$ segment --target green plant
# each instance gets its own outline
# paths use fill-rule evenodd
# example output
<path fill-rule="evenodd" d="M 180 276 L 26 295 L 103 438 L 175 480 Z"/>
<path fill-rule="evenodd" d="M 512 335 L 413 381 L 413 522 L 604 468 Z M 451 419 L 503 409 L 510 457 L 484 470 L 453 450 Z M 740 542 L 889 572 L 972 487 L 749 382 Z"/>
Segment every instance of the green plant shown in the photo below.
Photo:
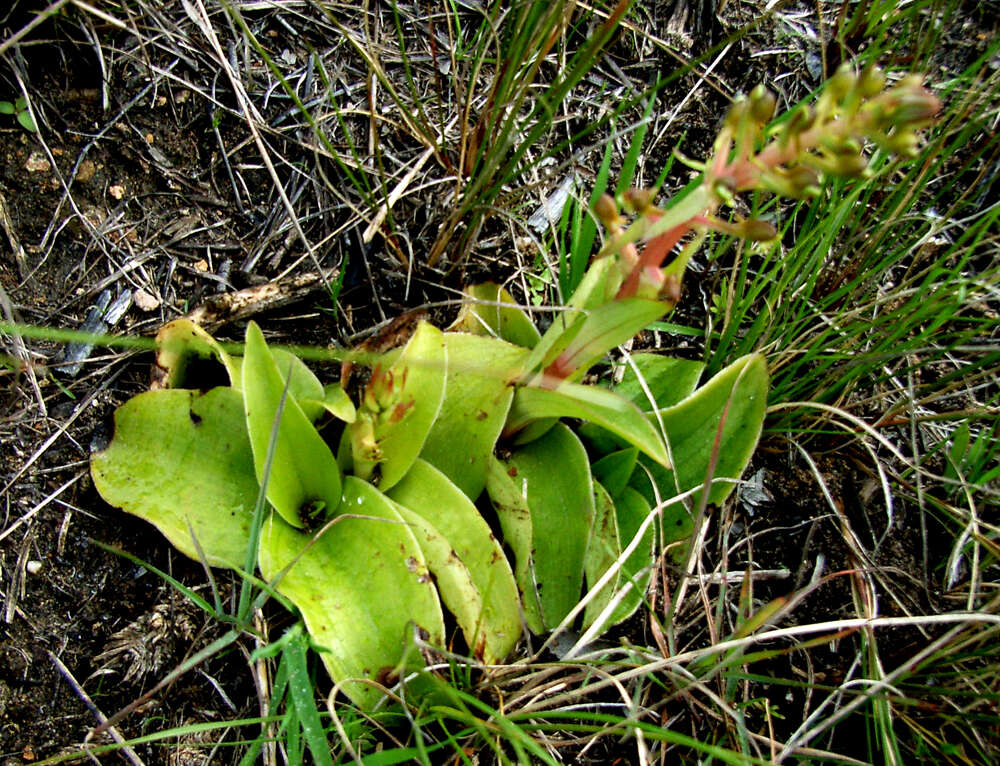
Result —
<path fill-rule="evenodd" d="M 734 105 L 700 181 L 673 207 L 655 208 L 649 192 L 631 191 L 624 196 L 638 218 L 627 228 L 613 199 L 603 196 L 596 209 L 611 236 L 544 336 L 497 284 L 473 286 L 455 326 L 447 333 L 422 321 L 403 346 L 379 354 L 347 353 L 339 382 L 324 385 L 294 353 L 268 346 L 258 325 L 250 323 L 241 356 L 234 355 L 194 323 L 180 319 L 162 328 L 157 341 L 165 388 L 136 396 L 116 412 L 113 442 L 91 462 L 96 487 L 109 502 L 153 522 L 182 553 L 250 576 L 255 565 L 275 590 L 296 606 L 337 686 L 362 707 L 375 705 L 383 688 L 421 666 L 420 645 L 445 645 L 444 607 L 451 612 L 473 657 L 489 665 L 508 656 L 526 628 L 536 634 L 580 625 L 584 641 L 632 614 L 641 603 L 657 551 L 670 546 L 679 557 L 705 507 L 727 498 L 758 442 L 765 411 L 768 377 L 763 356 L 745 354 L 698 387 L 703 364 L 638 353 L 614 391 L 579 382 L 608 352 L 672 309 L 686 264 L 709 228 L 756 240 L 774 236 L 774 227 L 757 219 L 722 221 L 714 213 L 738 192 L 760 188 L 808 197 L 826 173 L 865 177 L 861 140 L 868 137 L 899 151 L 913 148 L 914 130 L 933 116 L 937 102 L 912 79 L 886 91 L 876 69 L 857 76 L 843 69 L 811 110 L 802 108 L 766 135 L 774 98 L 761 89 Z M 489 503 L 514 561 L 511 566 L 480 508 Z M 209 388 L 206 364 L 222 365 L 229 383 Z M 250 500 L 264 493 L 272 511 L 252 515 Z M 660 264 L 690 231 L 696 234 L 669 265 Z M 354 367 L 371 367 L 365 385 L 351 386 Z"/>
<path fill-rule="evenodd" d="M 9 101 L 0 101 L 0 114 L 7 115 L 16 115 L 16 119 L 23 128 L 30 132 L 35 132 L 37 129 L 35 124 L 28 109 L 27 100 L 23 97 L 19 97 L 13 103 Z"/>
<path fill-rule="evenodd" d="M 159 362 L 171 387 L 137 396 L 117 411 L 114 442 L 93 460 L 94 482 L 109 501 L 154 522 L 181 551 L 216 566 L 240 567 L 257 534 L 247 504 L 262 485 L 275 512 L 260 526 L 258 564 L 264 577 L 300 609 L 334 679 L 388 680 L 403 671 L 403 638 L 409 625 L 418 625 L 432 644 L 444 644 L 440 599 L 454 615 L 474 656 L 489 664 L 505 657 L 522 634 L 521 619 L 535 632 L 554 629 L 574 615 L 583 582 L 600 588 L 587 605 L 585 625 L 622 620 L 639 605 L 653 543 L 651 508 L 658 499 L 700 487 L 713 466 L 717 477 L 737 478 L 759 434 L 766 395 L 766 370 L 760 356 L 745 357 L 695 393 L 696 365 L 652 357 L 641 362 L 657 373 L 667 364 L 684 364 L 689 385 L 671 406 L 643 411 L 631 400 L 602 389 L 567 382 L 549 390 L 516 384 L 526 373 L 530 349 L 493 336 L 442 331 L 422 322 L 405 346 L 377 361 L 357 407 L 339 384 L 324 387 L 296 356 L 267 346 L 258 327 L 249 325 L 243 359 L 230 355 L 194 324 L 180 319 L 161 330 Z M 474 502 L 486 489 L 516 560 L 513 572 Z M 194 359 L 210 357 L 227 367 L 231 384 L 199 392 Z M 578 417 L 604 429 L 593 438 L 602 458 L 592 462 L 579 438 L 556 417 Z M 504 307 L 497 327 L 508 339 L 531 333 L 532 326 L 516 307 Z M 326 412 L 334 418 L 324 431 L 340 431 L 338 449 L 332 449 L 314 425 Z M 662 421 L 681 467 L 672 475 L 666 445 L 652 422 Z M 345 687 L 358 702 L 372 703 L 379 695 L 368 685 Z M 660 471 L 654 486 L 637 467 L 640 454 Z M 472 303 L 462 322 L 474 327 L 489 310 Z M 709 492 L 717 503 L 732 487 L 718 483 Z M 619 582 L 633 591 L 611 606 Z M 671 514 L 686 518 L 683 505 L 673 504 Z M 641 386 L 632 386 L 635 401 L 645 400 Z M 510 446 L 494 454 L 502 433 Z M 721 438 L 721 460 L 711 449 Z M 161 435 L 150 450 L 149 433 Z"/>

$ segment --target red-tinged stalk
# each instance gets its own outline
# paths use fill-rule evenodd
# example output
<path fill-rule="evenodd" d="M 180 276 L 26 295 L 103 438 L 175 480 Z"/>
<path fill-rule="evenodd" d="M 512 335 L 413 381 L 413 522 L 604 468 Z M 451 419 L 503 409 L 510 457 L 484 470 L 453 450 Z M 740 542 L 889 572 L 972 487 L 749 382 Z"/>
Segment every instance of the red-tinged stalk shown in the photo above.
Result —
<path fill-rule="evenodd" d="M 604 195 L 594 208 L 609 236 L 597 258 L 611 258 L 614 265 L 608 273 L 611 300 L 641 298 L 664 302 L 664 314 L 679 301 L 684 270 L 709 231 L 752 241 L 771 241 L 778 233 L 773 223 L 759 219 L 723 220 L 716 215 L 723 205 L 732 205 L 737 194 L 760 189 L 799 200 L 818 196 L 824 175 L 866 180 L 872 176 L 864 148 L 869 143 L 906 158 L 915 155 L 919 140 L 916 132 L 930 123 L 941 106 L 939 100 L 921 85 L 920 77 L 910 75 L 886 90 L 886 76 L 875 67 L 857 74 L 845 65 L 834 75 L 813 107 L 799 106 L 768 131 L 777 99 L 762 86 L 735 101 L 715 142 L 711 160 L 703 164 L 683 160 L 703 173 L 702 182 L 677 203 L 662 210 L 653 204 L 657 190 L 631 190 L 624 195 L 623 207 L 636 217 L 629 225 L 612 196 Z M 578 373 L 579 361 L 593 351 L 595 326 L 591 332 L 580 332 L 544 370 L 544 379 L 554 384 Z M 571 298 L 571 305 L 584 306 L 596 292 L 588 282 L 584 299 Z M 681 250 L 667 265 L 663 265 L 682 242 Z"/>

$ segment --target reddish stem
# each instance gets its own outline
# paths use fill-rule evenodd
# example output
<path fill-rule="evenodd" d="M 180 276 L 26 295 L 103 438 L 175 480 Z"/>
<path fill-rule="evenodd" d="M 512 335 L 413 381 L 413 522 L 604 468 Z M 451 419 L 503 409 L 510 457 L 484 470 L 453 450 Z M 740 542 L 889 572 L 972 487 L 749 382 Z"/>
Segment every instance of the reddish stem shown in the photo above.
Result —
<path fill-rule="evenodd" d="M 640 255 L 639 259 L 626 278 L 616 297 L 618 300 L 634 296 L 638 288 L 640 279 L 643 271 L 651 267 L 655 269 L 660 266 L 675 246 L 691 228 L 691 222 L 687 221 L 672 228 L 654 238 L 647 243 Z"/>
<path fill-rule="evenodd" d="M 574 372 L 574 368 L 572 364 L 572 357 L 569 353 L 564 351 L 544 370 L 541 386 L 543 388 L 555 389 L 561 382 L 565 380 Z"/>

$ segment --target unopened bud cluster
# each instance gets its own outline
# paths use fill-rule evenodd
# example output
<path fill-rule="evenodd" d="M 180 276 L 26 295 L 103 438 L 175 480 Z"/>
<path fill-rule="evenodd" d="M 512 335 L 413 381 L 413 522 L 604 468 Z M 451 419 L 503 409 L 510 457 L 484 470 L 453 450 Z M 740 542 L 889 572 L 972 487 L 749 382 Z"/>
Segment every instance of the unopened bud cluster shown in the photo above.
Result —
<path fill-rule="evenodd" d="M 819 194 L 822 175 L 851 178 L 865 178 L 871 175 L 865 145 L 872 143 L 892 153 L 908 157 L 916 154 L 919 143 L 917 131 L 930 123 L 940 106 L 938 99 L 924 88 L 918 76 L 908 76 L 887 90 L 885 73 L 873 66 L 858 74 L 845 64 L 833 76 L 814 106 L 799 106 L 768 132 L 766 125 L 774 111 L 775 97 L 761 86 L 735 102 L 715 145 L 716 156 L 710 168 L 716 184 L 724 181 L 733 192 L 762 188 L 793 198 L 810 198 Z"/>
<path fill-rule="evenodd" d="M 919 76 L 907 76 L 888 88 L 885 73 L 873 66 L 857 74 L 846 64 L 830 79 L 815 104 L 796 107 L 769 127 L 776 109 L 776 96 L 761 85 L 734 101 L 714 144 L 712 159 L 705 165 L 684 160 L 704 173 L 701 186 L 677 204 L 664 210 L 654 204 L 656 190 L 630 190 L 622 200 L 625 210 L 636 217 L 630 226 L 614 199 L 605 194 L 594 207 L 609 236 L 602 254 L 616 256 L 623 282 L 617 297 L 663 297 L 669 277 L 674 295 L 688 261 L 708 229 L 752 241 L 772 240 L 778 232 L 772 223 L 759 219 L 725 221 L 715 216 L 720 206 L 732 204 L 739 193 L 760 189 L 798 200 L 819 196 L 824 176 L 865 179 L 871 176 L 866 146 L 873 145 L 903 157 L 915 156 L 920 143 L 917 131 L 931 123 L 941 104 L 923 85 Z M 662 264 L 682 240 L 688 242 L 667 267 Z"/>

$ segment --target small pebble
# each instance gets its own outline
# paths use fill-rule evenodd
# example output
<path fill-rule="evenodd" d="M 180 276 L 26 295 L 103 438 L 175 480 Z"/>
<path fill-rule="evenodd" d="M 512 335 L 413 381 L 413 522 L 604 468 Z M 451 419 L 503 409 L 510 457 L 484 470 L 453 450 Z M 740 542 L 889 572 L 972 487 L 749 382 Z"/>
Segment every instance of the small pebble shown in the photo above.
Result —
<path fill-rule="evenodd" d="M 31 560 L 26 563 L 26 570 L 28 574 L 34 575 L 40 572 L 43 565 L 41 561 L 37 560 Z"/>
<path fill-rule="evenodd" d="M 92 180 L 96 172 L 96 166 L 94 162 L 88 159 L 84 159 L 80 164 L 74 180 L 81 183 L 87 183 Z"/>
<path fill-rule="evenodd" d="M 30 172 L 47 172 L 51 170 L 51 165 L 47 158 L 40 152 L 34 151 L 29 156 L 25 165 L 25 169 Z"/>
<path fill-rule="evenodd" d="M 145 312 L 150 312 L 156 309 L 161 305 L 161 301 L 157 297 L 142 289 L 137 289 L 133 292 L 132 299 L 135 305 L 141 310 Z"/>

